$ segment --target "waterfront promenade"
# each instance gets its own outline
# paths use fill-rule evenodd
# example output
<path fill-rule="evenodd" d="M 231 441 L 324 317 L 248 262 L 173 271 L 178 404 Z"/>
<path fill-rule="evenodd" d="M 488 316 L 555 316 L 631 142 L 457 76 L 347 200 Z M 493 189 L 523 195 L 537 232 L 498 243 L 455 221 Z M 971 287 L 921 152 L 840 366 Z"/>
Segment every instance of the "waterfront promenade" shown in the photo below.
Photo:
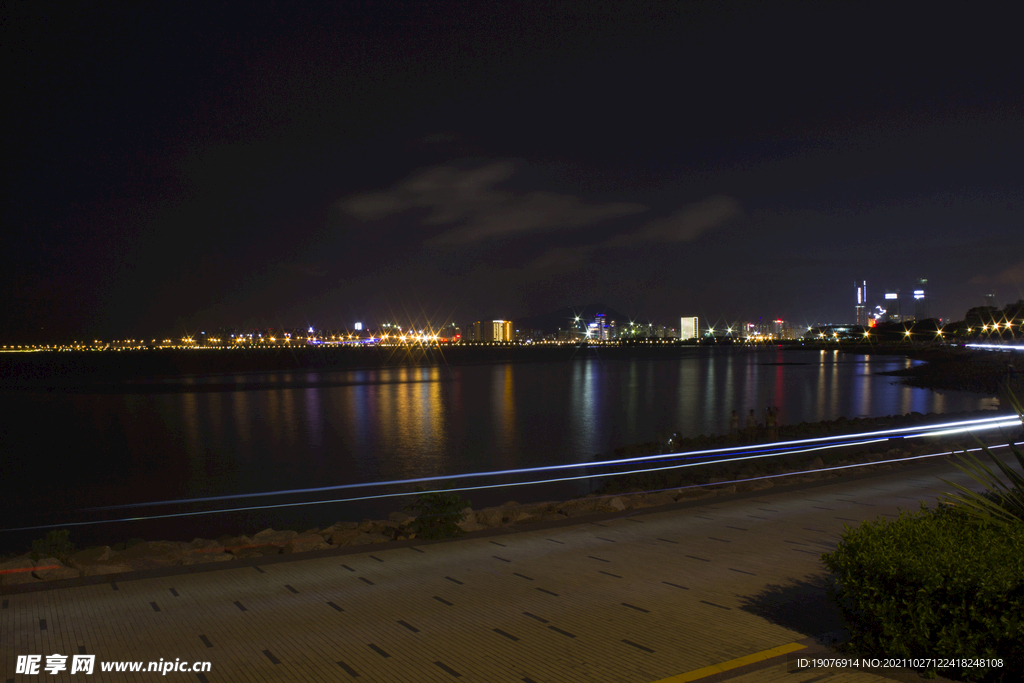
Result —
<path fill-rule="evenodd" d="M 96 673 L 84 681 L 154 681 L 160 673 L 101 673 L 100 661 L 210 661 L 208 674 L 170 672 L 166 680 L 195 681 L 572 681 L 677 682 L 692 680 L 869 682 L 888 680 L 870 672 L 787 671 L 786 658 L 825 650 L 811 638 L 840 628 L 823 595 L 824 570 L 819 556 L 834 547 L 844 526 L 917 508 L 920 500 L 934 500 L 937 476 L 958 478 L 951 465 L 934 464 L 793 487 L 770 489 L 674 506 L 568 521 L 552 527 L 522 527 L 441 543 L 388 544 L 291 559 L 280 556 L 199 572 L 184 568 L 151 572 L 142 577 L 30 592 L 4 589 L 0 633 L 5 680 L 83 681 L 82 674 L 15 675 L 16 655 L 97 655 Z"/>

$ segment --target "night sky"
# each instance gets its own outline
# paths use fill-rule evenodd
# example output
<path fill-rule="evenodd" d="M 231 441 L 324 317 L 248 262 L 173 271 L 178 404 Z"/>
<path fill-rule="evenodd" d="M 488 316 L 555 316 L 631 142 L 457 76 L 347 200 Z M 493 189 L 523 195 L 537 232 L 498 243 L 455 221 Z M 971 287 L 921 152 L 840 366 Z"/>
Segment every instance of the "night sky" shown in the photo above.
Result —
<path fill-rule="evenodd" d="M 782 317 L 796 324 L 853 321 L 854 280 L 867 279 L 872 303 L 891 287 L 908 294 L 915 278 L 928 277 L 933 315 L 957 320 L 994 290 L 999 306 L 1024 296 L 1024 91 L 1019 24 L 1012 4 L 943 6 L 854 3 L 573 3 L 109 4 L 5 3 L 6 141 L 1 343 L 176 336 L 218 326 L 347 327 L 356 322 L 519 317 L 598 301 L 637 319 L 675 325 L 682 314 L 712 322 Z"/>

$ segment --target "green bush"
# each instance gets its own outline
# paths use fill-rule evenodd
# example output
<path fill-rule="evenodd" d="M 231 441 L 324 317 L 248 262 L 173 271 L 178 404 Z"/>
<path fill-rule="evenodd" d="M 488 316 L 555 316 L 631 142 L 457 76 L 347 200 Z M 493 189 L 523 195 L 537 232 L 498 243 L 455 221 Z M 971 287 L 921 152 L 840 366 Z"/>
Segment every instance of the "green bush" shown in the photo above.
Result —
<path fill-rule="evenodd" d="M 55 557 L 66 564 L 68 559 L 75 551 L 75 545 L 69 541 L 69 530 L 50 530 L 44 538 L 32 541 L 31 558 L 35 561 L 49 557 Z"/>
<path fill-rule="evenodd" d="M 470 506 L 469 502 L 456 493 L 440 491 L 419 494 L 413 502 L 406 506 L 406 510 L 417 517 L 408 527 L 419 537 L 429 539 L 437 539 L 454 537 L 465 533 L 458 525 L 466 516 L 462 509 Z"/>
<path fill-rule="evenodd" d="M 868 522 L 847 531 L 837 549 L 822 559 L 834 576 L 832 595 L 851 631 L 851 646 L 862 656 L 1002 658 L 1003 668 L 941 669 L 940 674 L 971 680 L 1014 680 L 1024 668 L 1024 529 L 983 523 L 955 509 L 929 510 L 922 505 L 920 513 L 904 513 L 897 519 Z"/>

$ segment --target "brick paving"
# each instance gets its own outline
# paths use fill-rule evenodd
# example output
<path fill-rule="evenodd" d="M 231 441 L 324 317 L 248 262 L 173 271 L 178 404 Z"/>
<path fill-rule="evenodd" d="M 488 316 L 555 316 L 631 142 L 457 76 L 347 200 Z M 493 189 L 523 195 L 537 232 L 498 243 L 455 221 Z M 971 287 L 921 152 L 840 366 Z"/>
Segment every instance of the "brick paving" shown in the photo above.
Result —
<path fill-rule="evenodd" d="M 658 681 L 807 638 L 818 623 L 829 623 L 818 589 L 825 573 L 819 555 L 833 548 L 845 525 L 918 507 L 916 501 L 933 498 L 938 476 L 955 477 L 950 467 L 881 471 L 871 476 L 706 500 L 674 510 L 640 511 L 552 528 L 522 528 L 506 534 L 410 547 L 373 546 L 362 552 L 189 573 L 4 595 L 0 627 L 4 680 L 154 681 L 160 673 L 99 672 L 99 661 L 210 660 L 213 669 L 205 674 L 171 672 L 166 680 L 233 681 L 435 681 L 526 682 Z M 15 675 L 16 654 L 97 654 L 97 671 L 92 675 Z M 883 681 L 867 672 L 788 672 L 777 664 L 754 672 L 737 671 L 734 681 Z"/>

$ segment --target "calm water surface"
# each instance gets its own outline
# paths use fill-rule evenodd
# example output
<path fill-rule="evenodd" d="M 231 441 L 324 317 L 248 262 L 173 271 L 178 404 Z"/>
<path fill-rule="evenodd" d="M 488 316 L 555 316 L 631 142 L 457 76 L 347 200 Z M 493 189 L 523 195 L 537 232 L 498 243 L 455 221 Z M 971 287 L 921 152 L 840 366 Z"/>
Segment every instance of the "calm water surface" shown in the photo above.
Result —
<path fill-rule="evenodd" d="M 602 361 L 599 357 L 568 362 L 223 376 L 174 380 L 199 389 L 206 384 L 234 383 L 248 388 L 130 394 L 0 394 L 6 421 L 3 439 L 7 525 L 83 519 L 82 507 L 193 497 L 270 491 L 585 461 L 624 445 L 654 440 L 677 429 L 685 436 L 726 432 L 732 409 L 743 415 L 752 407 L 761 418 L 767 405 L 778 405 L 783 423 L 908 413 L 955 412 L 997 407 L 996 400 L 982 395 L 914 389 L 874 373 L 906 367 L 911 361 L 892 356 L 858 356 L 836 352 L 726 349 L 695 349 L 692 355 L 674 359 Z M 286 508 L 167 521 L 161 527 L 119 524 L 116 533 L 131 536 L 218 534 L 225 528 L 324 526 L 336 519 L 385 514 L 401 505 L 390 499 L 342 505 Z M 470 495 L 476 506 L 539 495 L 520 489 Z M 293 499 L 235 500 L 220 505 L 256 505 Z M 184 508 L 155 508 L 144 513 L 176 512 Z"/>

